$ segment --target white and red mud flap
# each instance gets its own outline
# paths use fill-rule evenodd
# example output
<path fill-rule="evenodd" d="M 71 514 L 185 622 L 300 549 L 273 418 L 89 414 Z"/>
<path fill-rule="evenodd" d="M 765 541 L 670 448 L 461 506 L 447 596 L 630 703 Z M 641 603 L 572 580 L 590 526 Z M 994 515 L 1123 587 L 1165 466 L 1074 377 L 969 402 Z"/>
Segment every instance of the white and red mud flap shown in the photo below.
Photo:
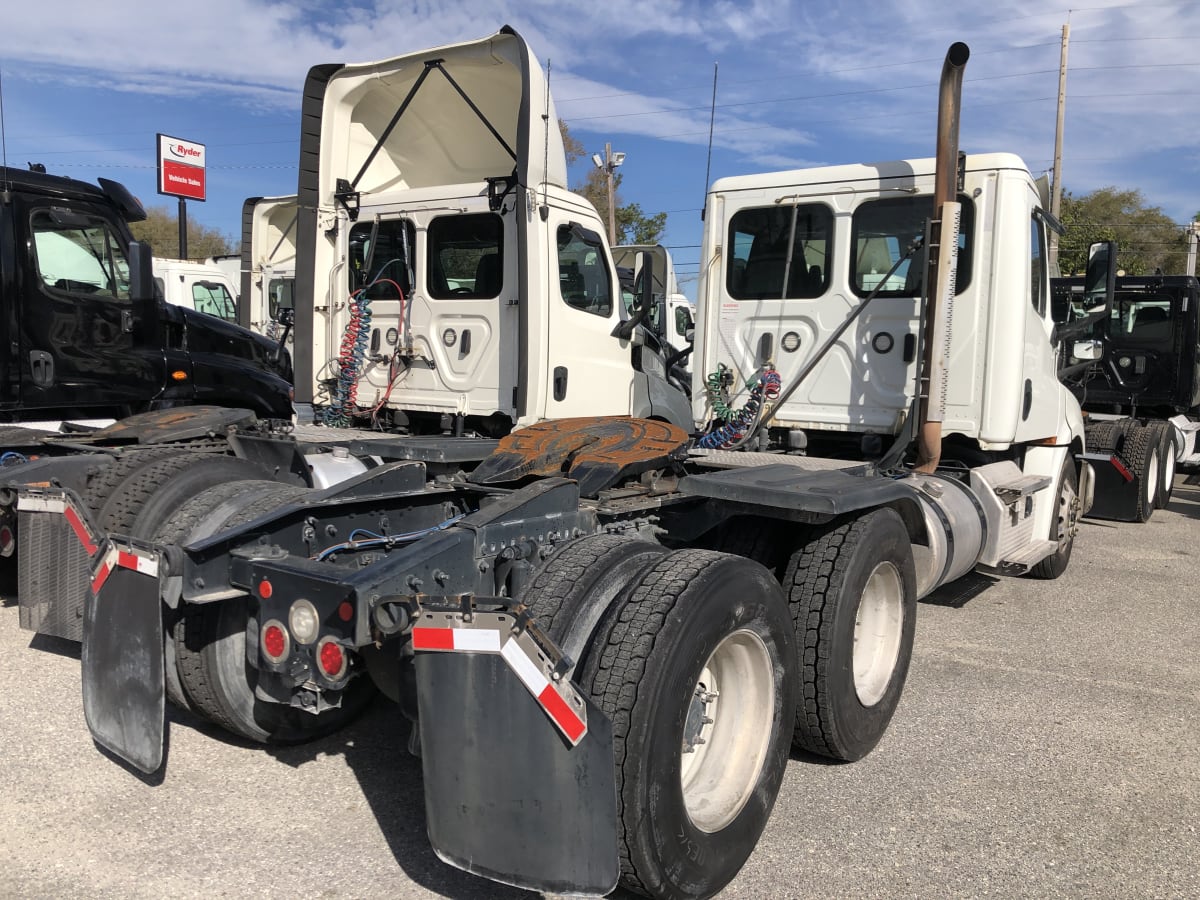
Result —
<path fill-rule="evenodd" d="M 1136 518 L 1138 501 L 1141 489 L 1140 481 L 1132 470 L 1116 452 L 1108 450 L 1081 453 L 1078 458 L 1091 464 L 1094 475 L 1094 495 L 1092 505 L 1086 514 L 1087 517 L 1122 521 L 1132 521 Z"/>
<path fill-rule="evenodd" d="M 616 796 L 611 723 L 602 711 L 565 679 L 555 678 L 554 662 L 509 611 L 431 611 L 427 606 L 412 623 L 428 836 L 440 859 L 463 870 L 500 882 L 545 893 L 603 896 L 615 888 L 619 873 Z"/>
<path fill-rule="evenodd" d="M 163 763 L 165 695 L 162 608 L 159 575 L 162 563 L 158 552 L 118 538 L 108 538 L 100 544 L 92 571 L 91 588 L 84 607 L 82 658 L 83 706 L 88 727 L 97 743 L 143 772 L 154 773 Z"/>

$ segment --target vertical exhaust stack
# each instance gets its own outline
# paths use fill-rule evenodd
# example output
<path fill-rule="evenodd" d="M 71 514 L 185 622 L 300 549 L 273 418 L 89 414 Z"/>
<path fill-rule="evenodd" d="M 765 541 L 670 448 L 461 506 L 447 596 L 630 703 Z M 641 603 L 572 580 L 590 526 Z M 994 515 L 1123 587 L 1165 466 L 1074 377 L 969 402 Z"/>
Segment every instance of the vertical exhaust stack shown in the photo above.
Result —
<path fill-rule="evenodd" d="M 926 395 L 920 407 L 917 471 L 928 473 L 934 471 L 940 460 L 953 304 L 954 300 L 960 213 L 957 195 L 958 145 L 963 72 L 969 56 L 969 48 L 964 42 L 954 42 L 947 52 L 940 81 L 935 172 L 934 206 L 936 220 L 928 253 L 929 263 L 925 284 L 934 286 L 931 291 L 927 288 L 929 307 L 926 311 L 926 327 L 923 366 Z"/>

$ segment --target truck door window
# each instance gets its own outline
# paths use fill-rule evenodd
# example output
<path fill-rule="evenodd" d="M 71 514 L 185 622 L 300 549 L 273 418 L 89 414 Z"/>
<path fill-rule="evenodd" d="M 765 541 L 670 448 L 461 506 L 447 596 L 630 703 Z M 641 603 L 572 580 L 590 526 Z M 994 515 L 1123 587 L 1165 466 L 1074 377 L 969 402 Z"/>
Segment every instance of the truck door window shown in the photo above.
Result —
<path fill-rule="evenodd" d="M 1167 295 L 1128 292 L 1119 294 L 1110 315 L 1109 326 L 1109 337 L 1119 337 L 1128 342 L 1149 345 L 1171 346 L 1173 335 L 1173 315 L 1171 299 Z"/>
<path fill-rule="evenodd" d="M 231 322 L 236 320 L 236 310 L 233 298 L 225 286 L 215 282 L 197 282 L 192 285 L 192 293 L 193 303 L 196 310 Z"/>
<path fill-rule="evenodd" d="M 851 287 L 858 296 L 865 296 L 876 288 L 914 240 L 923 237 L 926 219 L 934 213 L 930 195 L 873 200 L 862 203 L 853 214 L 851 236 L 853 251 L 851 262 Z M 961 213 L 956 288 L 956 293 L 961 293 L 970 283 L 972 270 L 974 218 L 974 206 L 969 198 L 960 194 Z M 903 263 L 882 287 L 878 296 L 917 296 L 921 292 L 923 276 L 919 253 Z"/>
<path fill-rule="evenodd" d="M 1045 261 L 1047 257 L 1045 228 L 1041 220 L 1035 216 L 1031 221 L 1031 300 L 1033 307 L 1039 315 L 1044 315 L 1046 310 Z"/>
<path fill-rule="evenodd" d="M 438 217 L 430 222 L 428 230 L 428 289 L 431 296 L 440 299 L 488 299 L 498 297 L 502 289 L 503 257 L 503 221 L 498 214 L 485 213 Z"/>
<path fill-rule="evenodd" d="M 43 284 L 53 291 L 99 298 L 129 300 L 129 267 L 121 245 L 104 220 L 71 211 L 56 216 L 54 210 L 34 212 L 31 220 L 37 270 Z"/>
<path fill-rule="evenodd" d="M 562 298 L 568 305 L 589 313 L 607 318 L 613 313 L 612 284 L 602 239 L 598 234 L 575 225 L 563 225 L 558 228 L 557 237 L 559 268 L 559 285 Z"/>
<path fill-rule="evenodd" d="M 829 208 L 821 204 L 805 204 L 796 206 L 776 206 L 740 210 L 732 216 L 729 226 L 729 245 L 732 249 L 727 267 L 726 283 L 729 296 L 740 300 L 817 298 L 822 295 L 828 286 L 832 248 L 833 215 Z"/>
<path fill-rule="evenodd" d="M 681 306 L 675 309 L 675 328 L 676 334 L 682 337 L 686 335 L 687 330 L 695 326 L 690 311 L 687 307 Z"/>
<path fill-rule="evenodd" d="M 278 319 L 280 309 L 290 309 L 294 308 L 293 294 L 294 278 L 289 277 L 285 278 L 271 278 L 268 284 L 268 310 L 269 316 L 273 321 Z"/>
<path fill-rule="evenodd" d="M 356 223 L 351 230 L 349 240 L 349 289 L 351 293 L 365 289 L 369 299 L 398 299 L 397 290 L 403 291 L 405 298 L 410 295 L 415 253 L 415 229 L 411 222 L 404 219 L 394 218 L 377 222 L 365 221 Z M 273 318 L 277 315 L 279 306 L 290 306 L 292 278 L 271 280 L 269 301 Z M 276 289 L 281 282 L 286 288 Z"/>

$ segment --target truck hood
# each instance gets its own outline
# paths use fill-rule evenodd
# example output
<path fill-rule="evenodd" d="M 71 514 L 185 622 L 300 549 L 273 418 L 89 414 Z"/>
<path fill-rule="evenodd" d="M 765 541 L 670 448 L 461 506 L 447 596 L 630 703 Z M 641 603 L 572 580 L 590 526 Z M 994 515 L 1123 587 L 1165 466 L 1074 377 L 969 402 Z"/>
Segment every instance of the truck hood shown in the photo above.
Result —
<path fill-rule="evenodd" d="M 276 362 L 277 342 L 257 333 L 210 315 L 179 307 L 188 337 L 189 349 L 198 346 L 220 348 L 218 352 L 236 359 L 243 365 L 250 363 L 252 367 L 291 382 L 293 373 L 289 354 L 285 351 Z"/>

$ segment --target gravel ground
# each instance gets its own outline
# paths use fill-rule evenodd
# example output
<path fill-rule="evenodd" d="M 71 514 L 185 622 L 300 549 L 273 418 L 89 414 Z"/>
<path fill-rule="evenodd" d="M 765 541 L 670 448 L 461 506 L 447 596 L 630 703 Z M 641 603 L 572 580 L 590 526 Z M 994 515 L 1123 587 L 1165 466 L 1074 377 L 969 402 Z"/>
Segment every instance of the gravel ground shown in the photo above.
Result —
<path fill-rule="evenodd" d="M 1013 896 L 1200 897 L 1200 604 L 1191 579 L 1200 531 L 1200 489 L 1181 484 L 1170 506 L 1145 525 L 1085 523 L 1069 571 L 1057 582 L 973 577 L 922 602 L 909 684 L 890 731 L 876 751 L 859 763 L 837 766 L 794 756 L 767 832 L 749 863 L 723 895 L 732 898 Z M 181 715 L 171 715 L 168 766 L 159 778 L 139 779 L 95 749 L 82 719 L 77 645 L 20 632 L 11 599 L 0 607 L 0 897 L 159 897 L 500 898 L 532 896 L 463 874 L 438 862 L 425 839 L 419 764 L 404 751 L 408 729 L 392 706 L 380 703 L 349 730 L 306 747 L 271 750 L 236 742 Z"/>

